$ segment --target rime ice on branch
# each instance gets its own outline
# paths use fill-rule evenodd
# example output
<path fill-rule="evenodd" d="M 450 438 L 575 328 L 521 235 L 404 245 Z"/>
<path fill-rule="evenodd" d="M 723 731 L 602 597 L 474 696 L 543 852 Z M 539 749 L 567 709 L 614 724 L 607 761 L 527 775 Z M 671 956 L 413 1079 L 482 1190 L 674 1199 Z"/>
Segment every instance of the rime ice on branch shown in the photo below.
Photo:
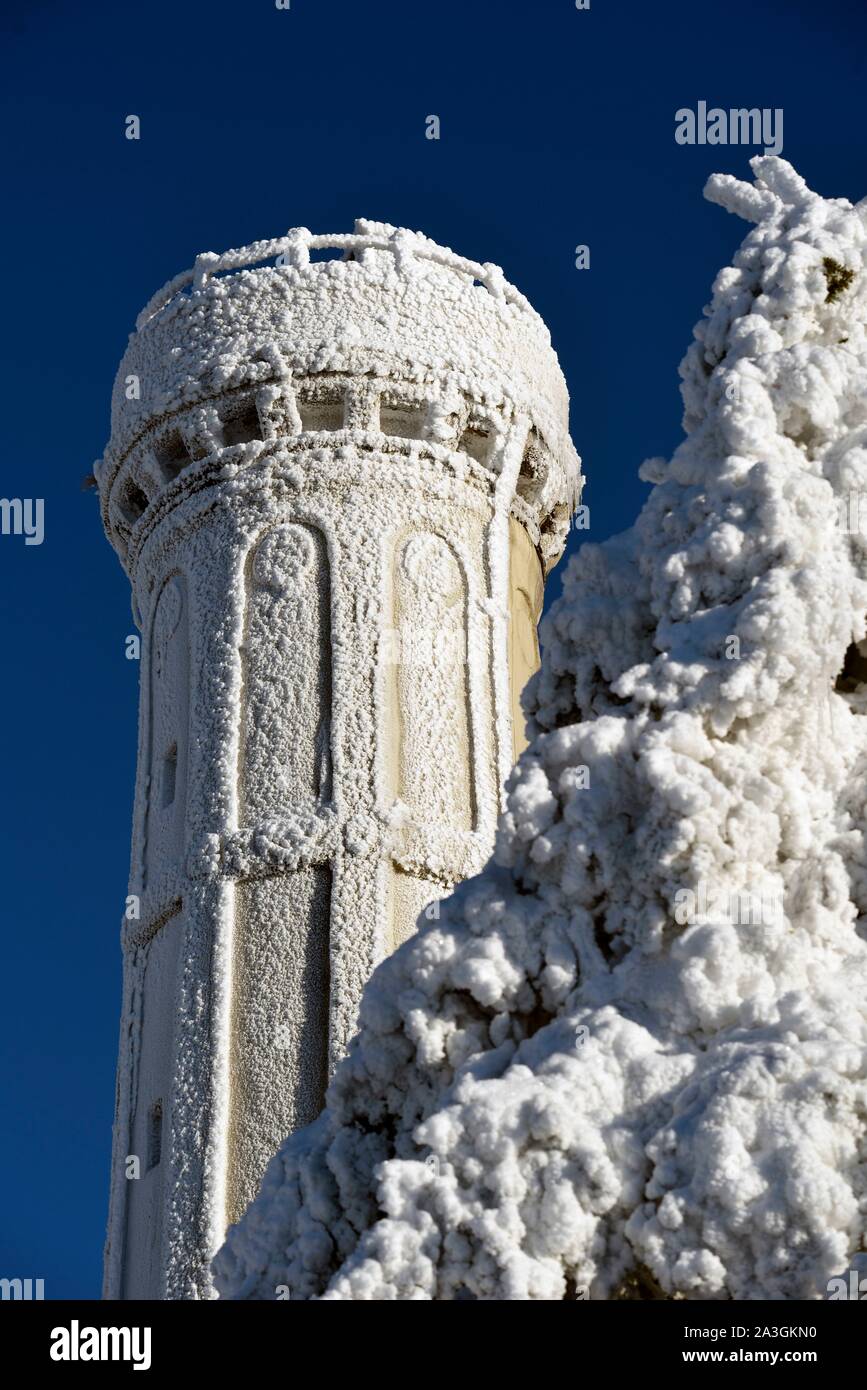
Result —
<path fill-rule="evenodd" d="M 545 573 L 558 560 L 582 478 L 568 434 L 568 397 L 545 324 L 495 266 L 473 264 L 415 233 L 362 221 L 350 235 L 314 236 L 304 229 L 224 255 L 205 254 L 146 306 L 117 375 L 110 445 L 97 471 L 106 529 L 129 574 L 142 634 L 142 709 L 130 896 L 141 908 L 124 926 L 125 978 L 106 1289 L 110 1298 L 209 1296 L 209 1265 L 230 1221 L 241 1216 L 284 1135 L 320 1113 L 328 1077 L 355 1026 L 361 989 L 378 961 L 412 932 L 419 912 L 490 857 L 509 768 L 525 742 L 519 692 L 537 664 L 536 628 Z"/>
<path fill-rule="evenodd" d="M 543 665 L 524 697 L 535 736 L 512 776 L 494 864 L 454 892 L 442 914 L 380 967 L 363 995 L 360 1030 L 332 1083 L 325 1114 L 272 1160 L 259 1196 L 216 1260 L 217 1283 L 225 1297 L 268 1299 L 284 1284 L 296 1299 L 536 1299 L 642 1297 L 817 1299 L 864 1247 L 867 1216 L 867 813 L 867 664 L 856 645 L 865 638 L 867 535 L 841 521 L 867 489 L 867 208 L 814 195 L 785 161 L 753 159 L 754 185 L 716 176 L 707 196 L 757 224 L 724 270 L 682 366 L 686 437 L 671 459 L 643 465 L 655 488 L 633 529 L 603 545 L 585 545 L 567 572 L 563 594 L 543 626 Z"/>

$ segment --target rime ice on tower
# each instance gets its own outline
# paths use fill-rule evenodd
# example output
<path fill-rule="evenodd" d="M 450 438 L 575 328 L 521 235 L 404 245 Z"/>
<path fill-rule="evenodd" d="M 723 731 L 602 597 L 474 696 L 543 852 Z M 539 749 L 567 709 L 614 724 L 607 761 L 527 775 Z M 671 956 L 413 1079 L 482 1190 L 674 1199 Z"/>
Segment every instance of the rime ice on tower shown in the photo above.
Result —
<path fill-rule="evenodd" d="M 351 1034 L 360 992 L 376 962 L 409 934 L 423 907 L 481 865 L 490 851 L 505 777 L 524 741 L 519 692 L 537 662 L 536 628 L 545 574 L 559 557 L 582 476 L 568 433 L 566 388 L 544 324 L 495 266 L 469 263 L 420 235 L 361 220 L 352 235 L 312 236 L 304 229 L 218 257 L 207 254 L 163 289 L 140 316 L 114 385 L 111 442 L 97 470 L 106 530 L 132 581 L 134 613 L 142 631 L 141 709 L 130 893 L 140 898 L 140 916 L 124 923 L 125 979 L 106 1280 L 108 1297 L 192 1298 L 211 1293 L 207 1267 L 225 1232 L 255 1194 L 266 1163 L 286 1134 L 319 1114 L 329 1073 Z M 129 1154 L 140 1158 L 141 1177 L 126 1177 Z M 344 259 L 310 260 L 321 249 L 342 252 Z"/>

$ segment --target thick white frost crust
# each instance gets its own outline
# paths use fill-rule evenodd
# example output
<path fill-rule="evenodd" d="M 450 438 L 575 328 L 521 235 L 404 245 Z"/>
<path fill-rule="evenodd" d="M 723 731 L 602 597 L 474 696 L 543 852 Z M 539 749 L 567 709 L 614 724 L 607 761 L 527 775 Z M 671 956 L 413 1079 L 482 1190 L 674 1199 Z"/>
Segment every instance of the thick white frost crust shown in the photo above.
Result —
<path fill-rule="evenodd" d="M 525 696 L 537 735 L 512 775 L 495 863 L 452 895 L 442 913 L 379 967 L 364 995 L 360 1030 L 335 1077 L 320 1121 L 285 1144 L 270 1165 L 260 1194 L 215 1261 L 223 1296 L 338 1299 L 563 1299 L 585 1286 L 597 1300 L 632 1293 L 718 1299 L 817 1299 L 864 1247 L 867 1218 L 867 849 L 867 725 L 862 698 L 833 689 L 850 644 L 864 637 L 867 596 L 865 538 L 851 522 L 853 501 L 867 493 L 867 209 L 813 194 L 784 160 L 757 157 L 751 186 L 721 175 L 709 180 L 708 197 L 756 224 L 718 280 L 682 367 L 686 438 L 672 458 L 643 465 L 655 487 L 636 525 L 622 537 L 582 549 L 544 626 L 544 665 Z"/>

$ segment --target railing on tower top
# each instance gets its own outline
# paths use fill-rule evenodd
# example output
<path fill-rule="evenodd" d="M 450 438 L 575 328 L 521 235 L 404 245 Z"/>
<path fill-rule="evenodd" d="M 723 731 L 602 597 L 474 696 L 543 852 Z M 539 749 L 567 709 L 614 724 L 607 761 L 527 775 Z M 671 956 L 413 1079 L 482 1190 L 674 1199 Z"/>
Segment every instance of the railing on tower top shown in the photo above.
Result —
<path fill-rule="evenodd" d="M 413 258 L 427 260 L 478 281 L 493 296 L 536 316 L 527 299 L 506 280 L 500 267 L 490 263 L 479 264 L 400 228 L 389 237 L 356 232 L 341 234 L 312 234 L 304 228 L 295 228 L 282 237 L 264 240 L 219 254 L 208 252 L 199 254 L 193 267 L 175 276 L 154 295 L 138 316 L 135 327 L 140 330 L 188 286 L 199 289 L 204 287 L 212 275 L 220 272 L 244 269 L 281 256 L 287 265 L 300 269 L 310 266 L 310 251 L 315 250 L 340 250 L 359 253 L 369 249 L 394 253 L 399 269 L 408 267 Z"/>

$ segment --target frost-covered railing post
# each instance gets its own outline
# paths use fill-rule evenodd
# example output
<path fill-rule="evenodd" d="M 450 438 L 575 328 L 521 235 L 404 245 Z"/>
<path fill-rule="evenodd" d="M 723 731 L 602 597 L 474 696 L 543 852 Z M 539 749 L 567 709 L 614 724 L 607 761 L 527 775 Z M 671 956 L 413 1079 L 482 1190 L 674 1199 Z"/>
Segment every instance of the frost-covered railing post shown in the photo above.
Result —
<path fill-rule="evenodd" d="M 304 229 L 219 256 L 207 253 L 152 300 L 140 317 L 115 381 L 111 441 L 97 470 L 106 530 L 132 581 L 134 613 L 142 631 L 141 712 L 130 892 L 140 911 L 123 925 L 125 979 L 106 1287 L 109 1297 L 208 1297 L 208 1264 L 226 1229 L 254 1196 L 265 1165 L 287 1132 L 316 1118 L 329 1074 L 353 1028 L 360 992 L 375 963 L 408 936 L 424 906 L 481 865 L 491 849 L 505 773 L 524 740 L 519 691 L 537 663 L 536 628 L 545 573 L 559 557 L 582 478 L 568 433 L 566 389 L 544 324 L 495 267 L 466 261 L 418 234 L 360 221 L 351 235 L 315 236 Z"/>

